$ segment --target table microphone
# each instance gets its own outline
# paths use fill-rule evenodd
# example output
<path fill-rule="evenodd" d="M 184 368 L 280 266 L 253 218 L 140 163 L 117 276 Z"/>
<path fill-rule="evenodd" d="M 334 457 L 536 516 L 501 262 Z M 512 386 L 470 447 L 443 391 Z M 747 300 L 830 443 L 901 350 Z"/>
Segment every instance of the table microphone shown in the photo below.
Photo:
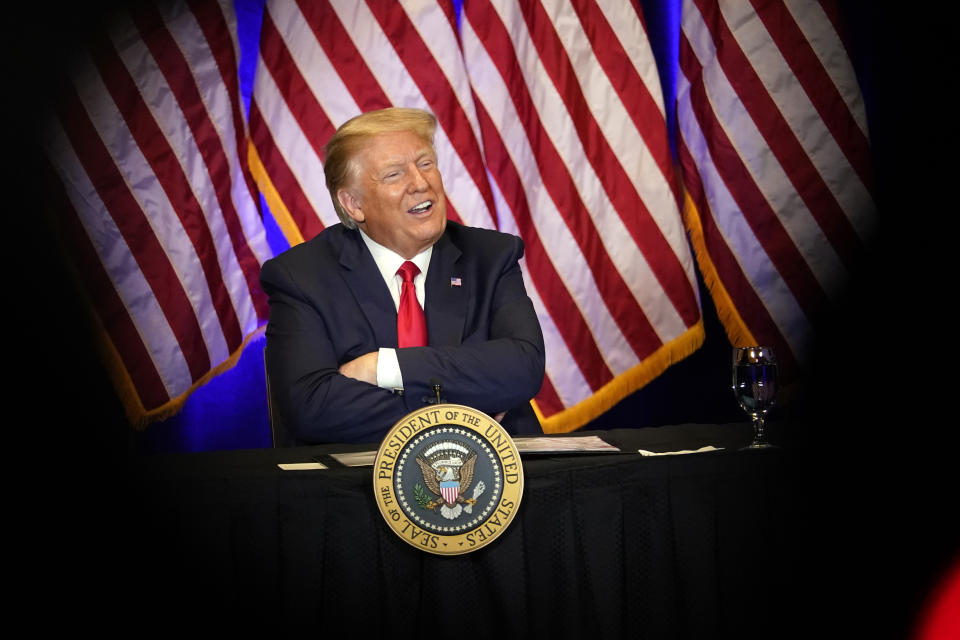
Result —
<path fill-rule="evenodd" d="M 430 383 L 436 399 L 436 404 L 441 404 L 441 394 L 442 386 L 439 378 L 435 377 L 430 378 Z"/>

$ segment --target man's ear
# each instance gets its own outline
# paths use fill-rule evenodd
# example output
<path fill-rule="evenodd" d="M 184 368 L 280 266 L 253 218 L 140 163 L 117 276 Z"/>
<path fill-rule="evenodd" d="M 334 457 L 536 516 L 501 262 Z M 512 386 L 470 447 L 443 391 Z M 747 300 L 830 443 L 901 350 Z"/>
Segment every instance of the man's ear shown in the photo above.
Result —
<path fill-rule="evenodd" d="M 341 206 L 353 220 L 359 224 L 365 222 L 365 217 L 359 200 L 353 192 L 345 188 L 342 188 L 337 191 L 337 199 Z"/>

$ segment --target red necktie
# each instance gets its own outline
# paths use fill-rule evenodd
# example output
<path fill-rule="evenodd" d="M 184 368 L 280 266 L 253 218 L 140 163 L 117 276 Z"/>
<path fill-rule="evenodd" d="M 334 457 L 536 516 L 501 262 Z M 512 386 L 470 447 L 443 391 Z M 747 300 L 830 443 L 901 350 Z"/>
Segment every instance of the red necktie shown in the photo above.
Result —
<path fill-rule="evenodd" d="M 406 347 L 427 346 L 427 332 L 424 312 L 417 299 L 414 281 L 415 276 L 420 273 L 420 269 L 411 261 L 405 261 L 396 273 L 402 278 L 402 287 L 398 313 L 397 329 L 398 337 L 398 346 L 402 348 Z"/>

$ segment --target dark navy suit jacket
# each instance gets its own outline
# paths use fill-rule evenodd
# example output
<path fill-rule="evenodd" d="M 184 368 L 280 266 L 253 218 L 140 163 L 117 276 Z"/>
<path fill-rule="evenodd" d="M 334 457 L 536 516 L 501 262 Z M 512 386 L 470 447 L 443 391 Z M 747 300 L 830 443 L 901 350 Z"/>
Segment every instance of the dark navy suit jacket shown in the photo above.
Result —
<path fill-rule="evenodd" d="M 296 443 L 345 442 L 377 442 L 402 417 L 434 400 L 431 380 L 442 383 L 442 401 L 467 405 L 492 415 L 509 409 L 501 424 L 513 434 L 540 434 L 540 427 L 528 401 L 538 392 L 544 377 L 544 345 L 539 323 L 523 283 L 518 262 L 524 246 L 517 236 L 450 223 L 434 247 L 425 285 L 425 308 L 429 346 L 397 350 L 404 386 L 403 395 L 339 375 L 338 366 L 381 347 L 397 347 L 396 311 L 392 297 L 358 231 L 337 224 L 324 230 L 310 241 L 294 247 L 262 265 L 261 282 L 271 304 L 267 331 L 267 366 L 274 406 Z"/>

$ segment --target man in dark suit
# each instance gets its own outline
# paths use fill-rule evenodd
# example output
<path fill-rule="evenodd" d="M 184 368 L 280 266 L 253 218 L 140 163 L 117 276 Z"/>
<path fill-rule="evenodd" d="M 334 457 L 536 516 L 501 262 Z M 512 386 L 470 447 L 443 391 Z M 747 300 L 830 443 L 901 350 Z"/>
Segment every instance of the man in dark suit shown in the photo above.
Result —
<path fill-rule="evenodd" d="M 392 108 L 366 113 L 343 124 L 326 146 L 325 179 L 341 222 L 264 264 L 260 280 L 270 299 L 270 319 L 267 328 L 267 367 L 276 410 L 295 443 L 338 442 L 376 442 L 404 415 L 436 400 L 435 385 L 440 384 L 442 401 L 468 405 L 495 416 L 514 435 L 541 432 L 529 402 L 543 384 L 544 346 L 539 324 L 523 283 L 518 262 L 523 253 L 523 243 L 515 236 L 447 222 L 445 194 L 432 143 L 437 122 L 431 114 L 420 110 Z"/>

